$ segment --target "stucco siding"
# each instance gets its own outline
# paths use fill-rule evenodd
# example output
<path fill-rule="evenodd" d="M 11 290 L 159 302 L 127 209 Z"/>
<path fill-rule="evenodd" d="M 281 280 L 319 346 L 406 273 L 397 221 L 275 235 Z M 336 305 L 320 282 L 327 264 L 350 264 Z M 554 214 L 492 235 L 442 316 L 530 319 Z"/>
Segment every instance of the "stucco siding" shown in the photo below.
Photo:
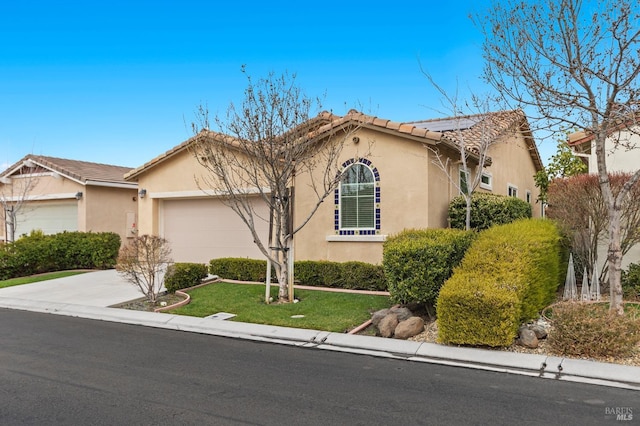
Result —
<path fill-rule="evenodd" d="M 380 207 L 380 228 L 376 235 L 340 236 L 335 228 L 335 214 L 336 206 L 333 194 L 327 198 L 306 226 L 296 235 L 295 248 L 296 260 L 319 260 L 342 261 L 355 260 L 373 263 L 380 263 L 382 259 L 382 243 L 387 236 L 401 231 L 406 228 L 423 228 L 428 226 L 429 214 L 428 191 L 428 149 L 421 143 L 380 132 L 374 132 L 368 129 L 360 129 L 356 135 L 360 140 L 359 144 L 348 143 L 343 147 L 342 162 L 355 158 L 366 158 L 379 174 Z M 295 223 L 301 223 L 308 215 L 314 204 L 314 197 L 309 188 L 308 176 L 297 176 L 296 181 L 296 208 Z"/>

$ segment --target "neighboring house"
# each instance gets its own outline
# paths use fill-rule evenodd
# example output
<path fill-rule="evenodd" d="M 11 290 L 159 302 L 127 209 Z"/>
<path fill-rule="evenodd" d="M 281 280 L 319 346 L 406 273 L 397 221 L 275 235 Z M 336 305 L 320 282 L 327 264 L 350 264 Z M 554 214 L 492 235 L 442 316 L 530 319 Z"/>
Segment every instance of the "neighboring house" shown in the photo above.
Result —
<path fill-rule="evenodd" d="M 640 126 L 634 126 L 636 128 L 616 131 L 605 141 L 606 163 L 608 172 L 620 172 L 635 173 L 640 167 Z M 588 167 L 588 173 L 598 173 L 594 136 L 584 131 L 579 131 L 569 135 L 568 143 L 573 150 L 575 155 L 582 159 Z M 630 263 L 640 263 L 640 245 L 634 245 L 623 258 L 623 268 L 627 268 Z M 599 268 L 603 267 L 606 260 L 606 254 L 609 238 L 601 243 L 598 250 Z"/>
<path fill-rule="evenodd" d="M 15 239 L 34 230 L 42 230 L 46 235 L 67 231 L 115 232 L 120 235 L 123 243 L 136 234 L 137 192 L 137 183 L 125 181 L 123 177 L 132 168 L 36 155 L 27 155 L 0 174 L 0 198 L 3 207 L 9 210 L 16 209 Z M 0 239 L 11 240 L 10 229 L 7 225 L 10 215 L 5 211 L 1 218 L 3 222 L 0 232 Z"/>
<path fill-rule="evenodd" d="M 334 129 L 353 124 L 359 127 L 342 149 L 343 167 L 349 169 L 344 181 L 324 203 L 305 227 L 294 238 L 295 259 L 300 260 L 362 261 L 379 264 L 382 259 L 382 244 L 387 236 L 408 228 L 439 228 L 448 226 L 447 211 L 449 203 L 459 193 L 435 163 L 432 148 L 452 158 L 451 172 L 453 176 L 459 176 L 459 155 L 452 141 L 462 132 L 468 142 L 479 136 L 477 129 L 483 120 L 492 120 L 492 127 L 497 143 L 490 148 L 491 165 L 484 169 L 481 191 L 516 196 L 532 204 L 534 216 L 540 216 L 540 210 L 534 207 L 538 195 L 533 176 L 543 166 L 524 115 L 517 110 L 455 119 L 402 123 L 365 115 L 351 110 L 344 118 L 324 112 L 310 122 L 316 134 L 331 134 Z M 138 217 L 140 234 L 160 235 L 170 241 L 175 261 L 208 262 L 211 258 L 226 257 L 263 258 L 246 227 L 235 213 L 219 199 L 201 189 L 197 182 L 203 182 L 206 172 L 188 149 L 199 136 L 195 136 L 125 175 L 128 181 L 137 182 L 140 189 Z M 295 176 L 295 222 L 300 223 L 314 203 L 306 175 Z M 265 221 L 258 227 L 266 242 L 268 233 L 268 209 L 263 203 L 257 203 L 256 208 Z M 469 155 L 471 164 L 478 156 L 470 151 Z"/>
<path fill-rule="evenodd" d="M 640 126 L 637 126 L 635 131 L 625 130 L 617 132 L 607 139 L 605 144 L 605 148 L 607 155 L 606 163 L 608 172 L 636 172 L 640 167 Z M 593 134 L 588 134 L 582 130 L 569 135 L 569 144 L 572 148 L 576 156 L 580 157 L 587 164 L 589 173 L 597 173 L 597 159 L 595 151 L 595 143 Z"/>

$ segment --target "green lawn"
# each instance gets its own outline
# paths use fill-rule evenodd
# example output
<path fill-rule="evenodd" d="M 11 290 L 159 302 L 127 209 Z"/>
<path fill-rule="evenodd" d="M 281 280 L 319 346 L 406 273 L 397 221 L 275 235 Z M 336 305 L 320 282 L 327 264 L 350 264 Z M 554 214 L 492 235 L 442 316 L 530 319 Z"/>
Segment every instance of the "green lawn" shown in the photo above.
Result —
<path fill-rule="evenodd" d="M 70 276 L 80 274 L 87 272 L 88 271 L 61 271 L 57 272 L 54 272 L 25 277 L 16 278 L 0 281 L 0 288 L 10 287 L 13 286 L 32 283 L 37 282 Z"/>
<path fill-rule="evenodd" d="M 232 320 L 236 321 L 339 332 L 345 332 L 370 319 L 371 312 L 391 306 L 388 296 L 383 296 L 328 292 L 315 290 L 296 290 L 295 297 L 300 300 L 299 303 L 279 304 L 264 304 L 264 285 L 235 284 L 221 282 L 202 287 L 189 291 L 192 303 L 169 312 L 175 314 L 203 317 L 220 312 L 231 313 L 237 315 Z M 277 300 L 277 286 L 273 286 L 271 295 Z M 297 315 L 305 315 L 301 318 L 290 318 Z"/>

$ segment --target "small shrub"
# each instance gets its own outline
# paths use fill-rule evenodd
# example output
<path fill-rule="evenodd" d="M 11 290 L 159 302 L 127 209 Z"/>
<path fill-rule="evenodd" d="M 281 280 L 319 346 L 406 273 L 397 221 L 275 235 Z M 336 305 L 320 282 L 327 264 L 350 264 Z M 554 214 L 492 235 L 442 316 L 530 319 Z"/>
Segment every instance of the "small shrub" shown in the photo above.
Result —
<path fill-rule="evenodd" d="M 384 272 L 388 282 L 388 287 L 392 300 L 397 303 L 406 303 L 413 302 L 433 304 L 437 298 L 441 287 L 451 275 L 455 266 L 459 264 L 474 237 L 473 233 L 459 230 L 447 229 L 426 229 L 422 230 L 406 230 L 387 239 L 383 247 L 383 260 Z"/>
<path fill-rule="evenodd" d="M 126 245 L 121 248 L 118 258 L 116 269 L 126 280 L 135 285 L 151 304 L 156 304 L 160 291 L 163 286 L 163 280 L 168 267 L 172 262 L 170 255 L 171 251 L 168 241 L 163 238 L 152 235 L 142 235 L 134 238 Z"/>
<path fill-rule="evenodd" d="M 521 309 L 517 294 L 512 290 L 509 279 L 498 279 L 500 284 L 496 285 L 496 278 L 489 275 L 477 275 L 472 271 L 456 271 L 441 289 L 437 306 L 437 313 L 439 329 L 438 336 L 438 341 L 448 344 L 477 345 L 495 347 L 508 346 L 512 344 L 520 323 Z"/>
<path fill-rule="evenodd" d="M 175 263 L 168 267 L 164 283 L 166 290 L 171 293 L 175 293 L 175 291 L 195 286 L 201 283 L 203 279 L 207 277 L 208 273 L 207 265 L 195 263 Z"/>
<path fill-rule="evenodd" d="M 552 306 L 552 319 L 553 329 L 548 338 L 551 349 L 558 354 L 566 356 L 605 357 L 617 357 L 630 355 L 640 340 L 640 318 L 635 310 L 629 310 L 622 316 L 610 312 L 606 303 L 577 303 L 562 303 Z"/>
<path fill-rule="evenodd" d="M 631 263 L 627 271 L 622 271 L 622 287 L 625 298 L 629 300 L 636 300 L 640 299 L 640 264 Z"/>
<path fill-rule="evenodd" d="M 518 219 L 528 218 L 532 218 L 531 205 L 523 200 L 513 197 L 494 194 L 482 193 L 472 193 L 471 214 L 471 228 L 477 230 L 485 230 L 492 226 L 510 223 Z M 453 199 L 449 206 L 449 216 L 451 228 L 458 229 L 466 229 L 466 202 L 463 196 L 458 196 Z"/>

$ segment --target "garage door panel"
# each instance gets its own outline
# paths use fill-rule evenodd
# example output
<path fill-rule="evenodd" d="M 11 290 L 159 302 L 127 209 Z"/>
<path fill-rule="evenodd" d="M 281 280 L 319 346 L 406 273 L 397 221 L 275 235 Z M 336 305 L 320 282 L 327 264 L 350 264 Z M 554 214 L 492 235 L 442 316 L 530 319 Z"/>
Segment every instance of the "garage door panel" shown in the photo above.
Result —
<path fill-rule="evenodd" d="M 218 200 L 212 199 L 197 199 L 193 200 L 164 200 L 162 206 L 162 228 L 163 235 L 171 244 L 173 260 L 177 262 L 191 262 L 208 263 L 212 258 L 227 257 L 234 257 L 263 258 L 253 239 L 249 230 L 242 220 L 228 207 Z M 266 241 L 268 234 L 268 225 L 266 221 L 257 219 L 256 227 L 260 236 Z M 268 217 L 268 207 L 260 200 L 256 199 L 255 204 L 259 214 L 263 217 Z"/>
<path fill-rule="evenodd" d="M 65 202 L 41 204 L 24 204 L 22 209 L 18 213 L 17 217 L 16 236 L 28 234 L 33 230 L 41 230 L 46 234 L 54 234 L 66 231 L 78 231 L 78 213 L 77 202 L 73 201 Z"/>

